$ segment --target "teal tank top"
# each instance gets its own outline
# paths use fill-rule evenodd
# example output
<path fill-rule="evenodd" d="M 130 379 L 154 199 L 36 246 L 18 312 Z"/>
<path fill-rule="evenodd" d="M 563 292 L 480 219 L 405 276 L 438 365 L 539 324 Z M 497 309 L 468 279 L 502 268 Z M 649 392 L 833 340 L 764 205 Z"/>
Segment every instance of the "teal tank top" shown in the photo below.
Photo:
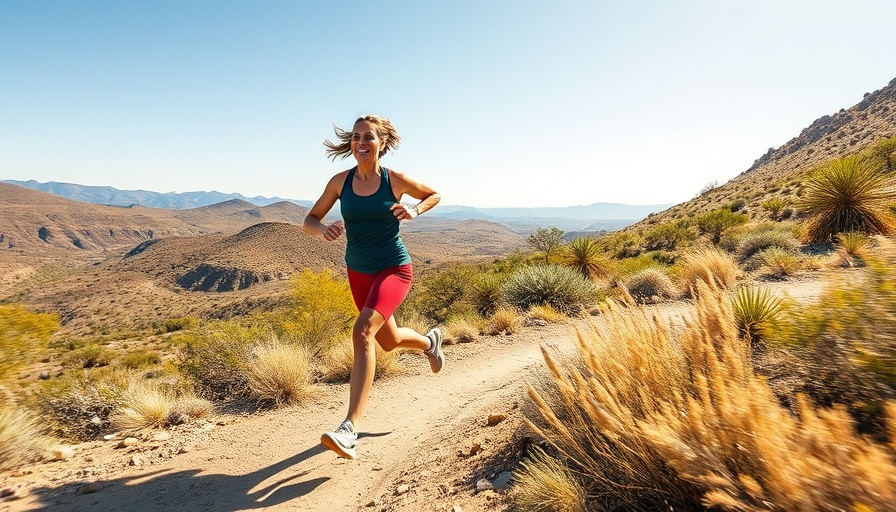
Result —
<path fill-rule="evenodd" d="M 340 198 L 340 209 L 344 222 L 347 241 L 345 260 L 347 267 L 354 271 L 365 273 L 375 273 L 389 267 L 407 264 L 411 262 L 409 254 L 399 235 L 399 221 L 389 208 L 397 202 L 391 188 L 388 169 L 381 167 L 381 182 L 376 192 L 368 196 L 360 196 L 354 193 L 352 185 L 357 166 L 349 171 L 344 183 Z"/>

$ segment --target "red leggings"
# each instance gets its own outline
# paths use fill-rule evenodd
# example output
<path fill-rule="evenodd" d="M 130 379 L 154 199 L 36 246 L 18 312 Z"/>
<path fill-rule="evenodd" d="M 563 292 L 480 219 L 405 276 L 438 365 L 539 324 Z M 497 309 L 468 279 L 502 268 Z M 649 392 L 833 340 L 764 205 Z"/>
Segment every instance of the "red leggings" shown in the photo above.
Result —
<path fill-rule="evenodd" d="M 347 269 L 348 279 L 354 302 L 360 312 L 365 306 L 380 313 L 387 321 L 409 293 L 413 274 L 412 265 L 409 263 L 404 265 L 389 267 L 375 273 L 364 273 Z"/>

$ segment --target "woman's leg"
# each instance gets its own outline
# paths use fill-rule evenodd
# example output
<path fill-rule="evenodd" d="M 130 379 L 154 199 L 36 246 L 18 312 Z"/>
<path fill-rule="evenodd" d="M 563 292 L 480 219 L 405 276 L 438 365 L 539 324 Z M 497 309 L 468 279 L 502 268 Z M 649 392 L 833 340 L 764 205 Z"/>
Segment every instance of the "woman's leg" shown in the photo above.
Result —
<path fill-rule="evenodd" d="M 370 308 L 364 307 L 360 312 L 352 330 L 353 354 L 353 363 L 350 378 L 350 398 L 347 419 L 356 425 L 362 414 L 372 387 L 375 371 L 375 338 L 384 323 L 383 315 Z"/>
<path fill-rule="evenodd" d="M 381 327 L 375 336 L 377 341 L 384 350 L 389 351 L 393 350 L 397 348 L 419 350 L 428 350 L 431 346 L 431 339 L 421 334 L 412 329 L 404 327 L 398 327 L 393 314 Z"/>

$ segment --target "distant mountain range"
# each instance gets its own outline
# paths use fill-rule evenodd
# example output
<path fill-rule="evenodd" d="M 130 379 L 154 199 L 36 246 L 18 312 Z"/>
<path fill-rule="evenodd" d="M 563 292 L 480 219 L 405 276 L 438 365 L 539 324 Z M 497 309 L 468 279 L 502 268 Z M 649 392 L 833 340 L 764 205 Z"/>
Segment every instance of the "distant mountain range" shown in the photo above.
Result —
<path fill-rule="evenodd" d="M 630 205 L 614 203 L 595 203 L 586 206 L 552 207 L 475 208 L 466 206 L 443 205 L 431 211 L 427 216 L 455 220 L 481 220 L 504 224 L 519 232 L 529 232 L 540 227 L 555 226 L 566 231 L 587 231 L 616 230 L 641 220 L 649 215 L 669 208 L 674 204 Z M 162 193 L 144 190 L 122 190 L 106 186 L 88 186 L 68 183 L 7 180 L 1 180 L 7 183 L 52 194 L 84 203 L 124 206 L 136 205 L 169 209 L 193 209 L 232 200 L 243 200 L 258 206 L 264 206 L 285 201 L 305 207 L 313 206 L 313 201 L 273 197 L 247 197 L 237 193 L 227 194 L 215 191 L 201 191 L 178 193 Z"/>

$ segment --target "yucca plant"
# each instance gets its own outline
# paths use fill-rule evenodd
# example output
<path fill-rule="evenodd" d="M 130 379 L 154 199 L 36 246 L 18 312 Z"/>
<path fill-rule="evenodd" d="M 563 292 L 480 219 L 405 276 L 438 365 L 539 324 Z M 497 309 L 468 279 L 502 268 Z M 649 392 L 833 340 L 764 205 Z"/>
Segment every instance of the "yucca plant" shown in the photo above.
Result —
<path fill-rule="evenodd" d="M 774 297 L 768 289 L 752 287 L 743 287 L 736 290 L 732 297 L 732 304 L 735 321 L 741 336 L 755 342 L 763 339 L 764 332 L 780 313 L 782 308 L 782 302 L 780 298 Z"/>
<path fill-rule="evenodd" d="M 867 250 L 870 243 L 868 236 L 863 233 L 850 231 L 850 232 L 842 233 L 836 237 L 840 246 L 847 255 L 852 256 L 862 256 Z"/>
<path fill-rule="evenodd" d="M 892 176 L 881 172 L 867 159 L 856 155 L 831 161 L 821 166 L 808 177 L 799 209 L 808 215 L 809 219 L 804 227 L 806 239 L 811 242 L 825 242 L 831 240 L 836 234 L 851 231 L 888 235 L 896 232 L 896 223 L 887 208 L 896 201 L 896 191 Z"/>
<path fill-rule="evenodd" d="M 501 306 L 504 301 L 502 285 L 503 287 L 504 277 L 496 274 L 482 274 L 477 277 L 473 285 L 470 300 L 477 313 L 486 317 L 491 315 Z"/>
<path fill-rule="evenodd" d="M 599 245 L 593 238 L 587 237 L 581 237 L 574 240 L 566 246 L 562 254 L 561 259 L 562 264 L 577 271 L 587 278 L 592 279 L 606 277 L 608 273 L 607 269 L 608 263 Z"/>

